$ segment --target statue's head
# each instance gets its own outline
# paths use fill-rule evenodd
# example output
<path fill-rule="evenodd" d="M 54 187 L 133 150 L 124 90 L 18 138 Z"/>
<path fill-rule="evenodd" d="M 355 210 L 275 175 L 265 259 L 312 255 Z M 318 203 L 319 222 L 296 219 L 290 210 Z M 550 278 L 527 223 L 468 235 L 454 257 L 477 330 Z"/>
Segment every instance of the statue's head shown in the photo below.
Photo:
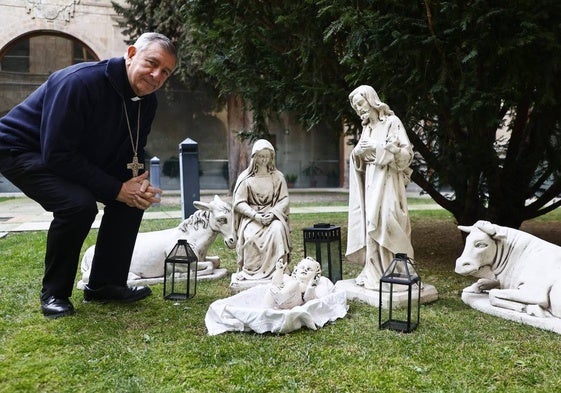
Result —
<path fill-rule="evenodd" d="M 321 276 L 321 265 L 314 259 L 310 257 L 306 257 L 299 262 L 295 267 L 293 271 L 291 276 L 297 280 L 301 284 L 307 284 L 311 281 L 314 280 L 318 281 Z"/>
<path fill-rule="evenodd" d="M 352 91 L 349 95 L 349 100 L 352 107 L 365 123 L 370 112 L 374 111 L 381 120 L 390 115 L 394 114 L 387 104 L 381 101 L 377 93 L 374 88 L 368 85 L 361 85 Z"/>
<path fill-rule="evenodd" d="M 254 144 L 252 148 L 251 161 L 252 171 L 254 171 L 256 166 L 266 165 L 269 172 L 273 172 L 276 168 L 275 159 L 275 151 L 273 145 L 268 141 L 264 139 L 258 139 Z"/>

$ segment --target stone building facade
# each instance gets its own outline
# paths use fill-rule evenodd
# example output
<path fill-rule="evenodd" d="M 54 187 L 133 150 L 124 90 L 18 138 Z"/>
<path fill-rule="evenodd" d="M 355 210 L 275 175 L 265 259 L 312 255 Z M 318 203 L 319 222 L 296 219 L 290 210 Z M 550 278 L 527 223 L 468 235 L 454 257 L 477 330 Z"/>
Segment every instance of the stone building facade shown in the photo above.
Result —
<path fill-rule="evenodd" d="M 51 72 L 76 62 L 96 60 L 124 55 L 127 46 L 117 22 L 118 18 L 109 0 L 0 0 L 0 113 L 0 117 L 22 100 L 43 82 Z M 233 132 L 226 107 L 221 113 L 200 114 L 190 107 L 188 92 L 172 87 L 176 85 L 170 82 L 171 88 L 158 92 L 160 104 L 147 148 L 150 157 L 159 157 L 161 164 L 163 189 L 179 189 L 179 179 L 172 169 L 177 162 L 179 144 L 188 137 L 198 143 L 200 167 L 200 186 L 204 189 L 226 189 L 232 186 L 232 173 L 228 169 L 231 162 L 231 151 L 229 133 Z M 277 165 L 283 173 L 297 176 L 296 187 L 338 187 L 345 183 L 342 175 L 346 172 L 343 157 L 349 157 L 343 136 L 332 136 L 325 130 L 304 131 L 288 116 L 282 116 L 269 126 L 277 153 Z M 310 173 L 310 168 L 320 167 L 318 173 Z"/>

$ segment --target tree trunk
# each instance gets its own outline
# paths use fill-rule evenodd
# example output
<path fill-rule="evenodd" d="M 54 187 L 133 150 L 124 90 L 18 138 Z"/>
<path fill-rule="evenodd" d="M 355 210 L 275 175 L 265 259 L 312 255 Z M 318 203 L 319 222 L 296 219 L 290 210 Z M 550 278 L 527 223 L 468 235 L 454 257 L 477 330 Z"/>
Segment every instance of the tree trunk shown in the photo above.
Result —
<path fill-rule="evenodd" d="M 229 186 L 229 192 L 233 191 L 237 178 L 242 171 L 247 168 L 249 161 L 249 157 L 250 147 L 248 141 L 243 141 L 239 138 L 238 133 L 245 130 L 250 129 L 252 120 L 251 114 L 245 110 L 243 99 L 239 96 L 233 95 L 229 97 L 227 105 L 227 117 L 228 125 L 227 136 L 228 140 Z"/>

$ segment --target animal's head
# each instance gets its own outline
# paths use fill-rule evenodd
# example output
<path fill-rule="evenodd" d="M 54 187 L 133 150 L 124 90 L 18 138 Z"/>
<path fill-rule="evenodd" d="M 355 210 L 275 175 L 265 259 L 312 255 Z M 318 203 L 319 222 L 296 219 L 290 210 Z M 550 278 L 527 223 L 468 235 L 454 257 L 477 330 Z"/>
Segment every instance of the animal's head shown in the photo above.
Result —
<path fill-rule="evenodd" d="M 487 221 L 477 221 L 473 226 L 457 226 L 462 231 L 469 234 L 466 238 L 464 250 L 461 255 L 456 261 L 455 272 L 462 275 L 468 275 L 480 278 L 492 278 L 494 275 L 491 269 L 496 255 L 497 247 L 497 241 L 505 237 L 498 233 L 498 227 Z"/>
<path fill-rule="evenodd" d="M 236 241 L 235 232 L 233 227 L 232 218 L 233 218 L 231 206 L 230 204 L 224 201 L 216 194 L 211 202 L 207 203 L 200 201 L 192 202 L 197 209 L 209 212 L 208 224 L 213 231 L 222 234 L 226 246 L 231 249 L 235 247 Z"/>

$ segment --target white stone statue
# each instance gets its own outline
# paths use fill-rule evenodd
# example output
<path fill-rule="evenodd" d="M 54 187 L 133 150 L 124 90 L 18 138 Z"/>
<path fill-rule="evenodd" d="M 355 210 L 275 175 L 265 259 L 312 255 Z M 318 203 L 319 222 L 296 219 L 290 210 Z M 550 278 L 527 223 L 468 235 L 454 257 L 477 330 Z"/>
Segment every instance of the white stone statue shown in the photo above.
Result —
<path fill-rule="evenodd" d="M 362 120 L 363 130 L 359 141 L 350 155 L 348 232 L 346 254 L 348 260 L 363 264 L 364 268 L 356 278 L 355 283 L 367 289 L 379 290 L 379 280 L 397 253 L 404 253 L 413 259 L 413 250 L 410 238 L 411 233 L 405 186 L 410 180 L 411 169 L 409 167 L 413 157 L 413 151 L 402 122 L 387 105 L 380 100 L 375 90 L 370 86 L 362 85 L 349 94 L 350 104 Z"/>
<path fill-rule="evenodd" d="M 468 233 L 464 250 L 456 262 L 455 273 L 477 277 L 478 281 L 463 290 L 462 299 L 466 304 L 487 313 L 561 333 L 561 247 L 522 231 L 493 224 L 486 221 L 478 221 L 472 226 L 458 226 L 460 230 Z"/>
<path fill-rule="evenodd" d="M 213 200 L 208 203 L 200 201 L 195 201 L 194 206 L 199 209 L 175 228 L 157 231 L 139 233 L 136 240 L 128 276 L 128 285 L 136 285 L 163 282 L 165 258 L 176 244 L 179 239 L 186 239 L 198 258 L 198 277 L 212 276 L 218 270 L 224 270 L 219 276 L 224 276 L 227 269 L 218 269 L 220 265 L 220 259 L 216 256 L 207 256 L 207 251 L 218 235 L 222 234 L 225 245 L 229 248 L 234 248 L 236 243 L 235 236 L 232 227 L 232 216 L 230 204 L 222 200 L 219 196 L 215 195 Z M 76 286 L 81 289 L 88 283 L 95 245 L 87 249 L 82 259 L 81 266 L 82 278 Z"/>
<path fill-rule="evenodd" d="M 286 264 L 282 259 L 278 261 L 275 272 L 273 274 L 272 282 L 267 291 L 265 297 L 265 304 L 269 307 L 277 309 L 290 309 L 303 304 L 310 300 L 317 298 L 316 292 L 316 288 L 321 277 L 321 265 L 314 258 L 308 257 L 300 261 L 296 266 L 290 276 L 285 274 Z"/>
<path fill-rule="evenodd" d="M 464 289 L 464 292 L 482 293 L 488 291 L 490 305 L 539 316 L 551 315 L 561 319 L 561 247 L 538 238 L 525 232 L 507 227 L 502 227 L 486 221 L 479 221 L 470 227 L 458 226 L 460 230 L 468 233 L 464 250 L 456 262 L 455 273 L 478 277 L 479 281 Z"/>
<path fill-rule="evenodd" d="M 285 274 L 286 264 L 282 259 L 277 262 L 275 271 L 269 283 L 256 285 L 227 298 L 217 300 L 210 305 L 205 317 L 205 322 L 210 336 L 230 331 L 253 331 L 259 333 L 271 332 L 276 333 L 287 333 L 305 327 L 315 330 L 329 322 L 345 316 L 348 309 L 346 292 L 335 287 L 333 283 L 326 277 L 321 276 L 321 268 L 319 263 L 312 258 L 305 258 L 297 264 L 291 275 Z"/>
<path fill-rule="evenodd" d="M 262 139 L 256 141 L 253 146 L 249 167 L 239 175 L 233 192 L 234 227 L 237 237 L 237 255 L 238 271 L 234 278 L 238 280 L 251 280 L 270 279 L 275 269 L 276 263 L 280 259 L 288 263 L 288 256 L 290 252 L 289 213 L 289 198 L 287 185 L 283 174 L 275 167 L 275 151 L 271 143 L 266 140 Z"/>

